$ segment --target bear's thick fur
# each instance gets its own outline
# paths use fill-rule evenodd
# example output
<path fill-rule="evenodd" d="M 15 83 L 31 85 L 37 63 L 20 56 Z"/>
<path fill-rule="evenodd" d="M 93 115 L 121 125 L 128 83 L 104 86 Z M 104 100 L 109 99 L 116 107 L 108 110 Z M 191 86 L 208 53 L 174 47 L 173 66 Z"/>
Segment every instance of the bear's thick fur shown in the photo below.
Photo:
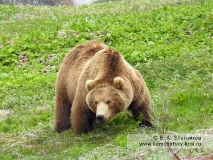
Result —
<path fill-rule="evenodd" d="M 131 111 L 135 120 L 138 120 L 140 113 L 143 114 L 140 126 L 147 126 L 152 127 L 152 123 L 150 121 L 151 107 L 150 96 L 145 82 L 139 72 L 124 60 L 120 53 L 111 49 L 107 45 L 97 42 L 91 41 L 78 45 L 69 53 L 65 57 L 57 77 L 56 86 L 56 104 L 55 113 L 56 129 L 58 133 L 68 129 L 72 126 L 77 134 L 88 132 L 93 130 L 94 123 L 96 119 L 100 122 L 104 122 L 112 120 L 117 113 L 127 110 Z"/>

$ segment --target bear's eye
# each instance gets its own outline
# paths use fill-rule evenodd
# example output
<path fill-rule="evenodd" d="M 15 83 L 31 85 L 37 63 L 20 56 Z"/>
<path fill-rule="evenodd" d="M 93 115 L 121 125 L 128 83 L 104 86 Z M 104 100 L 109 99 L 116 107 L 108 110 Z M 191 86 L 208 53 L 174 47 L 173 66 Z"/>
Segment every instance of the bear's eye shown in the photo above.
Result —
<path fill-rule="evenodd" d="M 107 102 L 106 100 L 106 104 L 110 104 L 112 102 L 108 100 Z"/>
<path fill-rule="evenodd" d="M 95 102 L 96 106 L 98 103 L 96 100 Z"/>

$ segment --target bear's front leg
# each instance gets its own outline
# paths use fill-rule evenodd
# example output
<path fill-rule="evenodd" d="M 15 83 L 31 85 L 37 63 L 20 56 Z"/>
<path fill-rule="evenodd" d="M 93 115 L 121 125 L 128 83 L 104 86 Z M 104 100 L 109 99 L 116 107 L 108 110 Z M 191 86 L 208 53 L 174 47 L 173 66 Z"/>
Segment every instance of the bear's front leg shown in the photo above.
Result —
<path fill-rule="evenodd" d="M 150 100 L 148 98 L 147 100 L 143 102 L 139 101 L 140 102 L 136 101 L 132 102 L 129 108 L 127 109 L 131 111 L 133 116 L 134 120 L 138 121 L 139 120 L 139 116 L 141 112 L 142 114 L 142 118 L 141 122 L 139 126 L 142 128 L 149 127 L 154 127 L 152 123 L 150 122 L 151 112 Z"/>
<path fill-rule="evenodd" d="M 96 115 L 89 109 L 88 109 L 86 104 L 82 105 L 82 104 L 77 105 L 79 106 L 74 105 L 72 106 L 71 117 L 71 122 L 72 126 L 75 131 L 76 134 L 86 133 L 93 130 L 94 124 L 96 119 Z"/>
<path fill-rule="evenodd" d="M 56 96 L 56 103 L 55 116 L 56 122 L 55 120 L 56 126 L 56 131 L 59 133 L 63 131 L 68 130 L 70 127 L 70 119 L 71 105 L 69 101 L 67 100 L 69 99 L 63 99 L 59 96 Z"/>
<path fill-rule="evenodd" d="M 141 114 L 140 108 L 137 108 L 137 103 L 136 102 L 132 102 L 129 107 L 128 109 L 132 114 L 134 120 L 137 121 L 139 120 L 140 112 Z"/>
<path fill-rule="evenodd" d="M 151 116 L 151 111 L 152 113 L 150 99 L 146 99 L 148 98 L 144 99 L 144 101 L 141 107 L 140 108 L 140 109 L 142 113 L 143 114 L 141 124 L 140 122 L 140 127 L 143 128 L 149 127 L 154 128 L 154 127 L 150 120 Z"/>

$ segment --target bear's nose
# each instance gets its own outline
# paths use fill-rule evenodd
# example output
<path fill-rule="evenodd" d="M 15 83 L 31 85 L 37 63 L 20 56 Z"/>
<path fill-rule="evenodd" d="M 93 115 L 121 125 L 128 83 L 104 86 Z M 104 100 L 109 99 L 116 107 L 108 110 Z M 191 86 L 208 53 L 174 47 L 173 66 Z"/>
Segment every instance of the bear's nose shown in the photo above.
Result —
<path fill-rule="evenodd" d="M 96 117 L 99 122 L 102 123 L 104 122 L 104 116 L 102 115 L 97 115 Z"/>

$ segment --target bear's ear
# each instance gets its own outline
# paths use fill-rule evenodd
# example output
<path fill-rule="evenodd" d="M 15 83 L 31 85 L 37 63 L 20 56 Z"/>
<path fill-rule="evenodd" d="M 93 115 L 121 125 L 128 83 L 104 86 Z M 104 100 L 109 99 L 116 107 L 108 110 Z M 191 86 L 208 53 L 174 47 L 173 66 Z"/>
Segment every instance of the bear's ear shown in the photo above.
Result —
<path fill-rule="evenodd" d="M 89 91 L 93 89 L 95 85 L 95 80 L 87 80 L 85 86 L 86 90 Z"/>
<path fill-rule="evenodd" d="M 114 80 L 113 84 L 115 88 L 122 90 L 121 89 L 123 88 L 124 84 L 124 79 L 120 77 L 115 77 Z"/>

